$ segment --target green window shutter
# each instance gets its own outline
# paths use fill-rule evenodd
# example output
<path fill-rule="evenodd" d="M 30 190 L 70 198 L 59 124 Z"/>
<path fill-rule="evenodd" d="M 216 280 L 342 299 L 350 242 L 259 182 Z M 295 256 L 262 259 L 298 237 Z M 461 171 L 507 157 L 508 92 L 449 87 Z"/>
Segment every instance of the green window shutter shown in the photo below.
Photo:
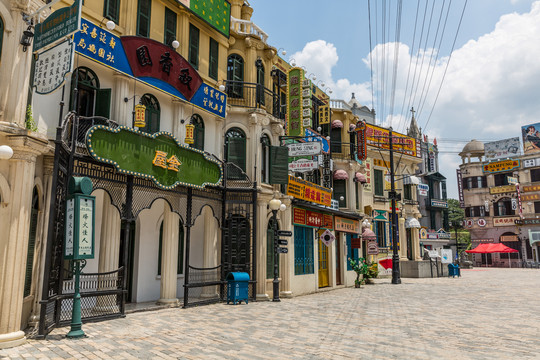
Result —
<path fill-rule="evenodd" d="M 158 257 L 158 269 L 157 273 L 159 277 L 161 274 L 161 268 L 162 254 L 162 250 L 163 232 L 163 220 L 161 223 L 159 237 Z"/>
<path fill-rule="evenodd" d="M 189 52 L 188 56 L 189 62 L 195 69 L 198 69 L 199 61 L 199 29 L 190 23 L 189 34 Z"/>
<path fill-rule="evenodd" d="M 228 162 L 232 162 L 241 168 L 245 173 L 246 167 L 246 139 L 238 137 L 228 137 L 227 154 L 227 158 Z"/>
<path fill-rule="evenodd" d="M 204 138 L 205 134 L 204 127 L 198 126 L 196 124 L 194 131 L 194 143 L 192 147 L 200 150 L 204 150 Z"/>
<path fill-rule="evenodd" d="M 217 41 L 211 38 L 210 39 L 209 60 L 209 77 L 210 77 L 216 80 L 218 79 L 218 67 L 219 49 L 219 45 Z"/>
<path fill-rule="evenodd" d="M 150 33 L 151 6 L 151 0 L 139 0 L 138 4 L 137 27 L 137 35 L 144 37 L 149 37 Z"/>
<path fill-rule="evenodd" d="M 176 38 L 177 18 L 177 14 L 173 11 L 166 7 L 165 8 L 165 14 L 164 43 L 170 46 L 172 46 L 172 42 L 177 39 Z"/>
<path fill-rule="evenodd" d="M 38 209 L 32 209 L 31 214 L 30 228 L 29 235 L 29 240 L 27 254 L 26 267 L 25 278 L 24 293 L 24 297 L 29 296 L 31 291 L 32 278 L 33 268 L 33 263 L 37 230 L 38 214 Z"/>
<path fill-rule="evenodd" d="M 379 196 L 383 196 L 384 194 L 383 174 L 381 170 L 376 170 L 375 168 L 374 173 L 374 185 L 375 195 Z"/>
<path fill-rule="evenodd" d="M 333 194 L 334 200 L 340 201 L 339 202 L 339 207 L 347 207 L 346 181 L 344 180 L 334 180 Z M 340 200 L 341 195 L 342 197 L 343 195 L 344 199 L 345 200 Z"/>
<path fill-rule="evenodd" d="M 96 102 L 94 116 L 100 116 L 104 117 L 108 119 L 110 117 L 110 113 L 111 93 L 112 93 L 111 89 L 97 89 L 96 92 Z"/>
<path fill-rule="evenodd" d="M 120 0 L 105 0 L 104 3 L 104 11 L 103 16 L 113 21 L 117 24 L 119 23 Z"/>
<path fill-rule="evenodd" d="M 288 148 L 284 146 L 270 146 L 270 177 L 269 184 L 288 184 Z"/>

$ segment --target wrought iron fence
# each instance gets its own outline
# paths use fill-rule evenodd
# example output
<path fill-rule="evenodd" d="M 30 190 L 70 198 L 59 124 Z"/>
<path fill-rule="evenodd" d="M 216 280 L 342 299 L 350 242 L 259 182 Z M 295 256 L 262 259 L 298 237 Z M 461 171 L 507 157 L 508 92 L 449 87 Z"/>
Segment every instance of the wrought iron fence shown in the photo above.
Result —
<path fill-rule="evenodd" d="M 223 299 L 223 295 L 224 283 L 221 276 L 222 269 L 221 265 L 210 268 L 198 268 L 190 265 L 188 278 L 184 286 L 184 290 L 187 295 L 187 306 L 199 305 L 218 302 Z"/>
<path fill-rule="evenodd" d="M 279 101 L 279 95 L 259 84 L 239 81 L 226 80 L 225 84 L 227 96 L 227 103 L 232 106 L 251 108 L 262 108 L 277 118 L 284 118 L 281 116 L 282 110 Z"/>
<path fill-rule="evenodd" d="M 102 125 L 107 126 L 111 128 L 116 128 L 119 126 L 117 122 L 104 117 L 98 116 L 88 117 L 78 116 L 78 124 L 76 138 L 76 143 L 77 147 L 84 147 L 85 145 L 87 132 L 92 126 L 97 125 Z M 64 119 L 62 138 L 63 141 L 70 146 L 72 142 L 73 138 L 73 134 L 75 123 L 75 112 L 69 112 Z"/>

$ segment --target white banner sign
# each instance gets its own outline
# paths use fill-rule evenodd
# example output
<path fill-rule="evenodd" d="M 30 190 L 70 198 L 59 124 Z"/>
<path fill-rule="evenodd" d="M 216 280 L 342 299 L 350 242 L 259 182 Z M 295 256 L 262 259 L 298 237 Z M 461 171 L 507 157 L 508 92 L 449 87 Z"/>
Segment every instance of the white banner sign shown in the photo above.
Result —
<path fill-rule="evenodd" d="M 322 148 L 322 144 L 319 142 L 308 142 L 304 143 L 287 144 L 288 149 L 288 153 L 290 157 L 297 156 L 304 156 L 317 155 L 321 154 Z"/>
<path fill-rule="evenodd" d="M 452 263 L 452 250 L 450 249 L 441 249 L 441 262 L 444 263 Z"/>
<path fill-rule="evenodd" d="M 520 155 L 520 150 L 521 146 L 519 137 L 512 138 L 491 142 L 484 143 L 485 159 L 490 160 L 496 159 L 516 156 Z"/>
<path fill-rule="evenodd" d="M 289 163 L 288 166 L 289 171 L 298 172 L 306 172 L 316 170 L 318 167 L 318 161 L 314 160 L 300 159 L 300 160 Z"/>
<path fill-rule="evenodd" d="M 427 196 L 428 194 L 429 189 L 429 185 L 425 184 L 418 184 L 417 186 L 418 194 L 421 196 Z"/>
<path fill-rule="evenodd" d="M 47 94 L 52 92 L 58 88 L 64 83 L 65 75 L 72 71 L 73 45 L 70 40 L 66 40 L 58 45 L 39 54 L 35 64 L 34 85 L 38 94 Z"/>

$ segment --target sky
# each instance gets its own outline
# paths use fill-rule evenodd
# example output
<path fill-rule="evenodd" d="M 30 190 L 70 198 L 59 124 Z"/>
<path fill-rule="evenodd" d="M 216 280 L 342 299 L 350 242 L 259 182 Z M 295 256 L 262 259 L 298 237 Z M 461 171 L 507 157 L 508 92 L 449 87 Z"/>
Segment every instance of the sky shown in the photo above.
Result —
<path fill-rule="evenodd" d="M 430 140 L 438 139 L 440 171 L 447 179 L 448 197 L 457 199 L 456 170 L 462 161 L 458 154 L 466 143 L 473 139 L 485 142 L 521 136 L 521 126 L 540 122 L 540 0 L 341 0 L 328 1 L 316 0 L 248 0 L 254 10 L 252 20 L 269 35 L 268 44 L 288 52 L 283 58 L 306 68 L 306 75 L 315 76 L 318 84 L 332 90 L 331 98 L 349 101 L 353 92 L 360 103 L 376 110 L 378 125 L 392 126 L 395 131 L 405 133 L 411 118 L 410 108 L 414 106 L 417 123 Z"/>

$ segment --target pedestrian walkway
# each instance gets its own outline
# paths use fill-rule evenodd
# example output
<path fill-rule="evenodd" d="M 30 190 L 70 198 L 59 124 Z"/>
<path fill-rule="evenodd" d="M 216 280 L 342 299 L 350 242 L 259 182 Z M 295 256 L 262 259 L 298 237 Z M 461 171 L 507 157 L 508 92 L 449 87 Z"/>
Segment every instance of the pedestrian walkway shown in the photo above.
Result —
<path fill-rule="evenodd" d="M 64 338 L 69 328 L 56 329 L 44 340 L 29 340 L 27 344 L 16 348 L 0 350 L 0 359 L 272 359 L 540 359 L 540 300 L 540 271 L 536 269 L 484 269 L 462 270 L 462 278 L 402 279 L 401 285 L 391 285 L 389 279 L 378 279 L 376 285 L 366 285 L 361 289 L 349 288 L 286 299 L 279 302 L 251 302 L 247 305 L 231 305 L 219 304 L 187 309 L 174 308 L 128 314 L 125 318 L 83 325 L 87 338 L 72 340 Z"/>

